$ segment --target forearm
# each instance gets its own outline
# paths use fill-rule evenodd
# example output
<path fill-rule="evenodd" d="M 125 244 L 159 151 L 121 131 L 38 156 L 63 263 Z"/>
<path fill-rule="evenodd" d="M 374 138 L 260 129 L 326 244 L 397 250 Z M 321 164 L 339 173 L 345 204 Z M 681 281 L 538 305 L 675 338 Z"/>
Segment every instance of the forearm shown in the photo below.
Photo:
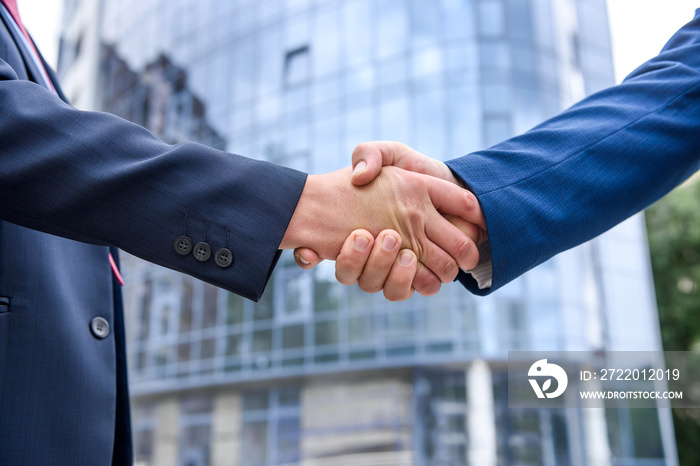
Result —
<path fill-rule="evenodd" d="M 142 128 L 108 114 L 78 111 L 66 105 L 53 95 L 33 83 L 15 80 L 6 72 L 0 82 L 0 99 L 3 109 L 0 120 L 0 218 L 17 224 L 83 242 L 114 245 L 152 262 L 187 273 L 253 299 L 259 298 L 278 256 L 277 250 L 302 190 L 306 175 L 293 170 L 219 151 L 195 144 L 167 145 Z M 228 268 L 217 267 L 213 257 L 205 262 L 198 261 L 191 255 L 179 256 L 172 247 L 176 237 L 187 235 L 193 243 L 207 242 L 214 253 L 221 248 L 231 249 L 234 263 Z"/>
<path fill-rule="evenodd" d="M 471 279 L 461 273 L 459 279 L 474 292 L 482 295 L 494 290 L 556 254 L 592 238 L 654 202 L 697 170 L 700 156 L 700 17 L 696 17 L 673 38 L 659 56 L 643 65 L 621 84 L 592 96 L 525 134 L 485 150 L 448 162 L 451 169 L 468 184 L 477 196 L 484 212 L 489 235 L 493 265 L 493 284 L 489 290 L 479 290 Z"/>

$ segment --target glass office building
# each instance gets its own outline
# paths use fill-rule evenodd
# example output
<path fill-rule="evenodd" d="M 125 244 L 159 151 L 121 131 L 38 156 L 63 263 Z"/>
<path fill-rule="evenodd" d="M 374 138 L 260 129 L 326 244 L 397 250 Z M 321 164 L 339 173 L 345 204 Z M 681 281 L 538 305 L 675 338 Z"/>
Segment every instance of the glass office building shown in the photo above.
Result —
<path fill-rule="evenodd" d="M 669 410 L 614 409 L 516 410 L 506 406 L 506 363 L 508 350 L 653 350 L 661 347 L 643 222 L 637 216 L 596 240 L 556 257 L 487 298 L 474 298 L 457 284 L 445 285 L 437 296 L 396 303 L 335 283 L 332 262 L 310 272 L 297 269 L 289 253 L 283 255 L 260 302 L 254 303 L 191 278 L 123 255 L 135 446 L 138 465 L 512 465 L 672 465 L 677 463 Z M 367 140 L 396 139 L 441 160 L 463 155 L 525 131 L 588 94 L 614 83 L 605 0 L 66 0 L 59 69 L 67 94 L 78 106 L 112 112 L 143 125 L 169 143 L 190 140 L 317 174 L 348 166 L 354 145 Z"/>

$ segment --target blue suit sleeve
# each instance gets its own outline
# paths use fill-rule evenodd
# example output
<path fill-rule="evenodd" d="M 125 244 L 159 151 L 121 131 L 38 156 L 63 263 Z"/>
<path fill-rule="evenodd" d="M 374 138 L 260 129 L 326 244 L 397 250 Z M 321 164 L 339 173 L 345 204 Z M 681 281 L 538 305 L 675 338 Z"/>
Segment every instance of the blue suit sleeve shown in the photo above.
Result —
<path fill-rule="evenodd" d="M 305 184 L 306 174 L 287 168 L 190 143 L 167 145 L 141 127 L 109 114 L 76 110 L 42 87 L 27 81 L 19 80 L 11 67 L 0 59 L 0 219 L 26 227 L 83 242 L 116 246 L 148 261 L 186 273 L 251 299 L 259 299 L 279 256 L 278 248 Z M 173 246 L 176 238 L 185 235 L 194 243 L 207 242 L 212 248 L 212 259 L 200 263 L 191 255 L 178 255 Z M 224 246 L 233 252 L 233 264 L 227 268 L 216 266 L 213 254 Z"/>
<path fill-rule="evenodd" d="M 458 280 L 475 294 L 488 294 L 558 253 L 582 243 L 600 234 L 659 199 L 695 172 L 700 166 L 700 9 L 694 19 L 675 34 L 658 56 L 640 66 L 620 84 L 595 94 L 526 133 L 484 150 L 447 162 L 448 166 L 474 191 L 483 209 L 489 235 L 493 268 L 492 287 L 480 291 L 471 275 L 460 273 Z"/>

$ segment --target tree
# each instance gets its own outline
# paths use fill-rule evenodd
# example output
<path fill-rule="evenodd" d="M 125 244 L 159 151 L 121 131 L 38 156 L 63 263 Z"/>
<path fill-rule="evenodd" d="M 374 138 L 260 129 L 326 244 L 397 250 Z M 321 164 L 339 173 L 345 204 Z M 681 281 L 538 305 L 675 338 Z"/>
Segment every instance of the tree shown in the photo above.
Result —
<path fill-rule="evenodd" d="M 664 349 L 668 351 L 700 351 L 700 184 L 697 177 L 677 189 L 646 211 L 646 218 L 653 273 Z M 681 409 L 673 408 L 673 414 L 680 465 L 687 466 L 700 464 L 700 450 L 696 447 L 700 439 L 700 414 L 694 409 Z"/>

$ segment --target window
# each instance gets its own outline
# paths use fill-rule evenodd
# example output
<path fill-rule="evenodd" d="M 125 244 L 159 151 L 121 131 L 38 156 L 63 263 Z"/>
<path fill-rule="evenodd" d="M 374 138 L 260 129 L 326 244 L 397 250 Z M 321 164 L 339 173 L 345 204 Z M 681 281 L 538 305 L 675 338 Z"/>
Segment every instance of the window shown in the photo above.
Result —
<path fill-rule="evenodd" d="M 284 76 L 284 83 L 286 87 L 292 86 L 307 82 L 309 73 L 309 45 L 305 45 L 289 51 L 285 54 L 283 74 Z"/>
<path fill-rule="evenodd" d="M 228 293 L 227 296 L 226 321 L 226 325 L 236 325 L 241 324 L 244 320 L 244 309 L 245 311 L 244 303 L 245 305 L 244 299 L 240 296 L 232 293 Z"/>
<path fill-rule="evenodd" d="M 450 39 L 461 39 L 474 36 L 474 15 L 472 9 L 473 2 L 464 0 L 442 0 L 443 20 L 443 30 L 446 37 Z"/>
<path fill-rule="evenodd" d="M 520 301 L 501 300 L 498 305 L 499 337 L 499 347 L 505 350 L 525 350 L 528 340 L 528 335 L 526 323 L 525 308 L 524 303 Z"/>
<path fill-rule="evenodd" d="M 408 96 L 405 92 L 402 96 L 388 100 L 383 99 L 380 109 L 380 138 L 387 140 L 405 141 L 409 142 L 410 134 L 410 113 L 409 106 L 410 102 Z"/>
<path fill-rule="evenodd" d="M 211 397 L 207 396 L 206 397 L 186 398 L 181 401 L 181 424 L 180 447 L 180 466 L 206 466 L 210 465 L 211 445 L 212 401 Z"/>
<path fill-rule="evenodd" d="M 505 31 L 505 22 L 503 5 L 500 0 L 482 0 L 479 4 L 479 21 L 480 31 L 482 36 L 502 36 Z"/>
<path fill-rule="evenodd" d="M 323 76 L 331 73 L 337 71 L 339 64 L 339 39 L 340 29 L 338 12 L 336 3 L 333 3 L 319 7 L 316 13 L 314 24 L 314 36 L 313 40 L 314 48 L 314 58 L 313 63 L 315 76 Z"/>
<path fill-rule="evenodd" d="M 137 339 L 142 341 L 148 339 L 149 335 L 151 312 L 152 288 L 152 283 L 147 275 L 138 290 L 140 294 L 140 314 L 138 335 Z"/>
<path fill-rule="evenodd" d="M 510 124 L 510 119 L 505 116 L 489 116 L 484 119 L 485 142 L 486 146 L 492 146 L 509 138 L 511 133 Z"/>
<path fill-rule="evenodd" d="M 543 464 L 547 456 L 551 458 L 548 464 L 565 465 L 570 465 L 568 433 L 567 424 L 569 420 L 567 416 L 575 416 L 575 410 L 518 409 L 508 407 L 507 403 L 508 389 L 507 372 L 493 372 L 493 381 L 494 405 L 496 421 L 498 464 Z M 552 432 L 551 436 L 542 435 L 542 432 Z"/>
<path fill-rule="evenodd" d="M 300 437 L 300 424 L 299 389 L 294 387 L 271 390 L 258 390 L 245 393 L 243 397 L 243 438 L 242 443 L 246 448 L 241 449 L 241 463 L 250 466 L 271 466 L 297 462 L 301 458 L 299 445 Z"/>
<path fill-rule="evenodd" d="M 320 264 L 315 268 L 314 291 L 314 312 L 326 312 L 338 310 L 343 294 L 343 288 L 341 288 L 335 279 L 335 271 L 332 263 L 327 261 Z"/>
<path fill-rule="evenodd" d="M 203 310 L 202 321 L 202 328 L 206 329 L 215 326 L 217 323 L 218 295 L 219 288 L 213 286 L 205 283 L 204 288 Z"/>
<path fill-rule="evenodd" d="M 288 323 L 305 321 L 311 313 L 311 307 L 313 278 L 312 274 L 305 272 L 297 267 L 293 259 L 291 254 L 284 254 L 277 269 L 274 279 L 276 287 L 282 290 L 280 298 L 275 302 L 276 310 L 275 314 L 276 320 L 282 323 Z"/>
<path fill-rule="evenodd" d="M 424 420 L 421 453 L 424 459 L 424 463 L 430 465 L 467 465 L 466 451 L 468 439 L 466 417 L 467 413 L 466 378 L 464 371 L 431 372 L 419 373 L 415 392 L 417 397 L 418 417 Z"/>
<path fill-rule="evenodd" d="M 408 36 L 410 27 L 405 2 L 402 0 L 386 0 L 378 3 L 378 17 L 377 24 L 381 26 L 377 28 L 378 36 L 376 53 L 382 59 L 390 57 L 404 51 L 409 43 L 409 38 Z M 354 32 L 360 34 L 359 30 Z"/>
<path fill-rule="evenodd" d="M 263 95 L 268 95 L 279 90 L 282 74 L 281 63 L 278 58 L 281 52 L 281 35 L 279 29 L 275 27 L 270 27 L 262 31 L 258 36 L 257 49 L 259 58 L 255 60 L 257 67 L 256 85 L 258 94 Z M 261 4 L 267 4 L 267 2 L 261 2 Z"/>
<path fill-rule="evenodd" d="M 414 148 L 424 153 L 429 153 L 438 158 L 445 158 L 446 154 L 446 143 L 447 135 L 446 133 L 447 123 L 445 119 L 445 104 L 444 100 L 445 94 L 443 89 L 437 89 L 431 91 L 417 94 L 414 101 L 416 122 Z"/>
<path fill-rule="evenodd" d="M 149 466 L 153 464 L 154 445 L 154 435 L 155 425 L 154 406 L 150 404 L 135 404 L 132 410 L 134 438 L 134 456 L 135 464 L 145 466 Z"/>
<path fill-rule="evenodd" d="M 344 4 L 341 16 L 344 26 L 344 38 L 343 42 L 345 49 L 345 56 L 347 64 L 350 66 L 369 61 L 373 50 L 373 36 L 371 32 L 373 23 L 374 14 L 372 10 L 376 2 L 366 1 L 349 1 Z"/>
<path fill-rule="evenodd" d="M 439 2 L 427 2 L 423 0 L 412 0 L 411 3 L 413 42 L 415 47 L 417 46 L 437 41 L 440 37 L 441 28 L 440 27 L 440 7 Z"/>
<path fill-rule="evenodd" d="M 192 328 L 192 325 L 194 285 L 194 278 L 183 276 L 182 279 L 181 304 L 180 312 L 179 333 L 189 332 Z"/>

